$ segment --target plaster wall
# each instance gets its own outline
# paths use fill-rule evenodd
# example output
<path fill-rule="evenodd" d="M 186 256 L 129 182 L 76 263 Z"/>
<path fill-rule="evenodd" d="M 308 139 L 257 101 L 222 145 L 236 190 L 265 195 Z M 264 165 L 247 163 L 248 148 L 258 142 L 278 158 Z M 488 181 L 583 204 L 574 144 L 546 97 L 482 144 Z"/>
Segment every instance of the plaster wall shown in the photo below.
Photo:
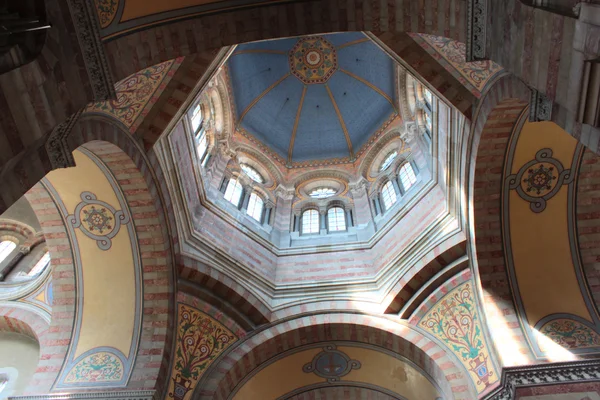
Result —
<path fill-rule="evenodd" d="M 9 379 L 8 388 L 13 390 L 11 395 L 21 395 L 35 373 L 38 362 L 40 350 L 39 345 L 35 340 L 27 336 L 18 333 L 0 332 L 0 375 L 2 375 L 4 368 L 13 368 L 17 370 L 18 374 L 15 386 Z M 0 399 L 4 399 L 4 393 L 0 393 Z"/>

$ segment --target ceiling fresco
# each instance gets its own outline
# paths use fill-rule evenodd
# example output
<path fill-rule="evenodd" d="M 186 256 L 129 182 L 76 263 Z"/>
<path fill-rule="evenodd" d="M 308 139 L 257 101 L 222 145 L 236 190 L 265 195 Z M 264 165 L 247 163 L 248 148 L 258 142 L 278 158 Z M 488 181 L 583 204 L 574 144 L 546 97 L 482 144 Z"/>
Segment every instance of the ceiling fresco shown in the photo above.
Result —
<path fill-rule="evenodd" d="M 183 57 L 161 63 L 140 71 L 120 81 L 115 85 L 116 93 L 116 99 L 91 104 L 84 110 L 84 114 L 97 114 L 104 115 L 117 120 L 131 133 L 134 133 L 142 122 L 152 107 L 157 101 L 171 79 L 183 61 Z"/>
<path fill-rule="evenodd" d="M 271 2 L 276 3 L 286 2 L 291 0 L 174 0 L 167 1 L 158 0 L 94 0 L 101 31 L 101 36 L 105 41 L 125 33 L 155 25 L 168 20 L 170 21 L 187 17 L 209 13 L 221 12 L 233 9 Z"/>
<path fill-rule="evenodd" d="M 470 271 L 466 270 L 448 281 L 437 289 L 429 298 L 425 300 L 409 320 L 413 324 L 417 325 L 442 341 L 457 357 L 463 364 L 477 390 L 481 394 L 490 391 L 499 380 L 499 370 L 496 365 L 483 329 L 484 325 L 479 316 L 480 312 L 475 298 L 474 285 Z"/>
<path fill-rule="evenodd" d="M 238 340 L 238 336 L 219 322 L 203 312 L 187 304 L 179 303 L 177 314 L 178 321 L 175 358 L 172 364 L 172 368 L 167 399 L 184 400 L 189 400 L 199 380 L 207 369 L 221 353 Z"/>
<path fill-rule="evenodd" d="M 310 165 L 312 161 L 333 160 L 352 162 L 363 153 L 371 138 L 378 135 L 398 116 L 395 83 L 395 65 L 392 59 L 361 32 L 284 39 L 244 44 L 237 47 L 227 62 L 229 81 L 238 132 L 265 145 L 275 157 L 289 167 L 299 162 Z"/>
<path fill-rule="evenodd" d="M 499 74 L 503 73 L 503 68 L 493 62 L 488 60 L 484 61 L 466 62 L 466 45 L 462 43 L 448 38 L 425 34 L 409 33 L 409 35 L 431 55 L 447 70 L 451 73 L 477 97 L 480 98 Z"/>

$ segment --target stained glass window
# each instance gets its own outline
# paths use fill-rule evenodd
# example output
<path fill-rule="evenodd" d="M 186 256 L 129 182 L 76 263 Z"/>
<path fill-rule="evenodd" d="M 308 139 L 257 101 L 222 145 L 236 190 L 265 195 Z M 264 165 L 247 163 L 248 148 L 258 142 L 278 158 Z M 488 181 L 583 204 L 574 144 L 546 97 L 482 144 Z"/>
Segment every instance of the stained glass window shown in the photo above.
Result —
<path fill-rule="evenodd" d="M 319 214 L 317 210 L 311 209 L 303 212 L 302 217 L 302 234 L 316 233 L 320 232 L 319 231 Z"/>
<path fill-rule="evenodd" d="M 250 195 L 248 206 L 247 213 L 254 219 L 259 222 L 261 221 L 263 211 L 264 201 L 259 196 L 254 193 Z"/>
<path fill-rule="evenodd" d="M 406 191 L 415 183 L 417 179 L 411 164 L 407 163 L 402 166 L 402 167 L 400 171 L 400 177 L 404 190 Z"/>
<path fill-rule="evenodd" d="M 382 191 L 382 197 L 384 204 L 385 210 L 389 209 L 392 205 L 396 202 L 397 198 L 395 190 L 391 181 L 389 181 L 383 186 Z"/>
<path fill-rule="evenodd" d="M 396 159 L 397 155 L 397 151 L 394 151 L 389 154 L 388 155 L 382 163 L 379 170 L 382 171 L 387 169 L 393 162 Z"/>
<path fill-rule="evenodd" d="M 244 173 L 250 177 L 253 180 L 259 183 L 263 183 L 265 181 L 264 180 L 258 171 L 252 167 L 246 164 L 240 164 L 240 166 Z"/>
<path fill-rule="evenodd" d="M 16 243 L 9 240 L 5 241 L 0 242 L 0 262 L 4 261 L 9 254 L 15 249 L 17 245 Z"/>
<path fill-rule="evenodd" d="M 333 207 L 328 210 L 327 216 L 328 214 L 328 228 L 330 232 L 341 231 L 346 230 L 346 226 L 345 213 L 344 209 L 340 207 Z"/>
<path fill-rule="evenodd" d="M 336 190 L 332 188 L 328 187 L 321 187 L 313 190 L 309 193 L 310 197 L 318 199 L 322 199 L 334 196 L 336 194 Z"/>
<path fill-rule="evenodd" d="M 50 263 L 50 257 L 49 252 L 46 252 L 30 271 L 27 275 L 31 277 L 31 276 L 35 276 L 42 272 Z"/>
<path fill-rule="evenodd" d="M 240 201 L 242 193 L 242 186 L 237 179 L 231 178 L 227 186 L 224 197 L 225 199 L 237 207 Z"/>

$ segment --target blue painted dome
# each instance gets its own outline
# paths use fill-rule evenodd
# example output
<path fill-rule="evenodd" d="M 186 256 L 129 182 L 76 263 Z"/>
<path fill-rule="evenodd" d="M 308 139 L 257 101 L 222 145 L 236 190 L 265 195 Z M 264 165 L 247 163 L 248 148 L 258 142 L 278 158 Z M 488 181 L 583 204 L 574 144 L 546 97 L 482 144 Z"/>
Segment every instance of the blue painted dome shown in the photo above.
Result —
<path fill-rule="evenodd" d="M 350 161 L 357 157 L 373 135 L 377 133 L 397 116 L 394 61 L 361 32 L 284 39 L 244 44 L 237 47 L 228 61 L 228 71 L 232 90 L 238 130 L 243 134 L 264 144 L 271 153 L 290 166 L 334 159 L 341 161 Z"/>

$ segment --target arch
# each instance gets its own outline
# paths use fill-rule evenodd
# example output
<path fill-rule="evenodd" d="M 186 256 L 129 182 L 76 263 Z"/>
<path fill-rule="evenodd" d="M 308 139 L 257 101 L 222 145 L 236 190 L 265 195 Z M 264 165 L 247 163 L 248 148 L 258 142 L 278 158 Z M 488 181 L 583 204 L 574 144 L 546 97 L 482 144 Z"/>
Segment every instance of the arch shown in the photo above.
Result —
<path fill-rule="evenodd" d="M 469 252 L 476 282 L 480 285 L 480 298 L 483 304 L 484 316 L 495 345 L 507 345 L 510 350 L 498 353 L 503 367 L 533 362 L 534 359 L 519 324 L 514 324 L 516 313 L 511 294 L 503 252 L 500 227 L 501 222 L 499 197 L 501 193 L 502 177 L 501 177 L 505 151 L 511 134 L 518 120 L 527 107 L 529 95 L 529 89 L 515 77 L 506 76 L 499 79 L 491 88 L 479 105 L 466 147 L 468 179 L 469 198 L 477 199 L 476 208 L 471 208 L 468 215 L 471 238 Z"/>
<path fill-rule="evenodd" d="M 29 337 L 39 343 L 40 349 L 40 356 L 36 370 L 31 380 L 28 385 L 28 394 L 34 392 L 30 388 L 35 388 L 34 391 L 38 393 L 38 386 L 43 386 L 42 393 L 46 387 L 46 394 L 49 390 L 49 385 L 48 375 L 52 376 L 56 376 L 56 372 L 48 371 L 53 368 L 53 358 L 58 357 L 60 362 L 61 353 L 55 353 L 56 347 L 54 343 L 48 339 L 48 335 L 50 326 L 42 317 L 35 312 L 29 309 L 27 305 L 9 306 L 4 304 L 0 306 L 0 331 L 18 333 Z"/>
<path fill-rule="evenodd" d="M 76 124 L 68 143 L 73 150 L 81 146 L 99 159 L 116 178 L 118 184 L 131 211 L 141 255 L 142 274 L 145 289 L 153 295 L 145 297 L 142 306 L 143 314 L 141 323 L 144 327 L 140 339 L 130 383 L 131 387 L 162 390 L 170 358 L 171 331 L 164 332 L 164 326 L 169 326 L 169 320 L 174 317 L 169 311 L 174 305 L 172 299 L 174 280 L 168 216 L 164 211 L 163 189 L 159 187 L 157 174 L 162 172 L 153 153 L 146 155 L 122 128 L 104 118 L 86 116 Z M 73 255 L 61 215 L 48 192 L 42 183 L 38 183 L 26 196 L 41 221 L 52 260 L 54 298 L 59 299 L 66 309 L 52 317 L 52 331 L 48 335 L 50 341 L 59 348 L 52 351 L 54 355 L 49 363 L 56 365 L 47 370 L 42 382 L 34 388 L 36 393 L 50 392 L 53 384 L 56 380 L 71 340 L 64 340 L 64 332 L 70 332 L 73 324 L 77 294 Z M 163 355 L 160 364 L 154 361 L 158 353 Z"/>
<path fill-rule="evenodd" d="M 371 344 L 394 352 L 412 361 L 420 367 L 439 383 L 447 399 L 473 399 L 477 397 L 464 369 L 456 359 L 420 330 L 402 322 L 374 316 L 339 312 L 316 315 L 307 315 L 284 320 L 254 332 L 228 350 L 220 361 L 213 364 L 202 377 L 194 394 L 199 399 L 226 399 L 243 380 L 246 375 L 266 361 L 288 349 L 303 345 L 331 341 L 352 341 Z"/>
<path fill-rule="evenodd" d="M 224 300 L 249 319 L 256 325 L 261 325 L 267 323 L 271 317 L 271 312 L 268 306 L 259 298 L 254 294 L 246 289 L 235 280 L 221 272 L 200 261 L 185 255 L 180 255 L 177 267 L 179 278 L 190 281 L 201 287 L 210 289 L 213 296 Z M 203 299 L 206 301 L 214 305 L 214 301 Z"/>

